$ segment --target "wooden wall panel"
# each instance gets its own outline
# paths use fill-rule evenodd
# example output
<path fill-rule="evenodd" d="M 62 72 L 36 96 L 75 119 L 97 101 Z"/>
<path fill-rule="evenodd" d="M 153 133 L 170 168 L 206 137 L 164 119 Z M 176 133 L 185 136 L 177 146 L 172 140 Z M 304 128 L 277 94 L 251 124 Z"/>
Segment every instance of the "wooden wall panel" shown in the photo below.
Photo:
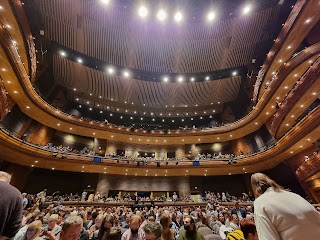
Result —
<path fill-rule="evenodd" d="M 237 155 L 238 155 L 242 152 L 245 153 L 249 153 L 251 152 L 249 147 L 248 143 L 247 143 L 245 138 L 241 138 L 233 140 L 231 144 L 232 144 L 233 153 Z"/>
<path fill-rule="evenodd" d="M 99 181 L 97 186 L 97 190 L 103 195 L 107 195 L 110 190 L 133 191 L 143 192 L 143 191 L 147 192 L 154 191 L 161 191 L 165 192 L 170 191 L 174 191 L 179 192 L 179 196 L 184 196 L 190 194 L 189 177 L 143 177 L 111 175 L 109 174 L 99 174 Z M 146 175 L 149 173 L 141 169 L 141 175 L 144 171 Z"/>
<path fill-rule="evenodd" d="M 51 142 L 52 142 L 52 138 L 56 130 L 49 127 L 41 124 L 42 123 L 35 123 L 35 128 L 34 126 L 33 130 L 28 139 L 28 141 L 34 144 L 45 145 Z"/>

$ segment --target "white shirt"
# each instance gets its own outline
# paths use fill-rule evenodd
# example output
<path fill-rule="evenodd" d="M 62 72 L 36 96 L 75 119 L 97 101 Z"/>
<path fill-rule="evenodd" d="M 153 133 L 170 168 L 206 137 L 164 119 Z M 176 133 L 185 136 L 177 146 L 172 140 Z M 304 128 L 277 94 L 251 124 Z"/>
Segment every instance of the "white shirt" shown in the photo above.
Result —
<path fill-rule="evenodd" d="M 260 240 L 297 240 L 295 239 L 309 240 L 318 239 L 320 236 L 320 215 L 313 206 L 300 196 L 292 192 L 284 191 L 277 192 L 271 187 L 266 190 L 266 192 L 256 199 L 254 203 L 255 217 L 255 221 L 258 234 Z"/>

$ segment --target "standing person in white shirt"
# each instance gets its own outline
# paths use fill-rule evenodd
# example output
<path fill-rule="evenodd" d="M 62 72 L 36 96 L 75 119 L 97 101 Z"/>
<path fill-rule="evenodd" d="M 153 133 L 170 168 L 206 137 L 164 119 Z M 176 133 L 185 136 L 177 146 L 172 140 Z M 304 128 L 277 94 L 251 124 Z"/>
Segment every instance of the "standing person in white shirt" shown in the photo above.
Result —
<path fill-rule="evenodd" d="M 256 199 L 254 203 L 254 217 L 257 229 L 259 240 L 275 240 L 304 239 L 306 240 L 315 239 L 315 236 L 320 236 L 320 215 L 313 206 L 300 196 L 294 193 L 287 191 L 263 173 L 256 173 L 251 176 L 251 183 L 253 190 Z"/>

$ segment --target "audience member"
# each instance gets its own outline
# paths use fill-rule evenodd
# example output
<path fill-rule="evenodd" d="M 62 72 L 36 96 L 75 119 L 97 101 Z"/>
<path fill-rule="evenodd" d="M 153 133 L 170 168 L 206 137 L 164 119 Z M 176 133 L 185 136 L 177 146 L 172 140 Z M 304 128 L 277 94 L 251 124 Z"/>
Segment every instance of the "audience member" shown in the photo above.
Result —
<path fill-rule="evenodd" d="M 0 181 L 7 183 L 10 183 L 11 181 L 11 175 L 6 172 L 2 171 L 0 171 Z"/>
<path fill-rule="evenodd" d="M 260 173 L 256 173 L 251 176 L 251 183 L 256 199 L 254 203 L 254 217 L 258 234 L 260 240 L 281 239 L 313 239 L 317 236 L 320 236 L 320 215 L 313 206 L 300 196 L 285 190 L 274 181 L 264 174 Z"/>
<path fill-rule="evenodd" d="M 148 240 L 160 240 L 161 238 L 162 232 L 162 228 L 161 224 L 160 224 L 156 222 L 148 222 L 144 227 L 143 229 L 145 233 L 145 239 Z"/>
<path fill-rule="evenodd" d="M 205 240 L 204 236 L 198 231 L 196 229 L 195 223 L 194 219 L 190 216 L 186 216 L 184 219 L 184 231 L 181 231 L 179 236 L 179 240 L 195 240 L 193 239 L 200 240 Z"/>
<path fill-rule="evenodd" d="M 131 227 L 127 230 L 126 230 L 122 236 L 121 240 L 145 240 L 145 235 L 143 230 L 140 226 L 142 222 L 142 220 L 140 216 L 136 215 L 132 215 L 130 221 L 129 227 Z"/>
<path fill-rule="evenodd" d="M 69 216 L 65 221 L 63 225 L 62 230 L 60 234 L 59 240 L 78 240 L 82 229 L 83 223 L 81 217 L 77 216 Z"/>
<path fill-rule="evenodd" d="M 243 219 L 240 223 L 240 228 L 244 235 L 245 240 L 259 240 L 258 235 L 256 229 L 256 227 L 253 221 L 247 219 Z"/>
<path fill-rule="evenodd" d="M 6 182 L 0 180 L 0 237 L 6 237 L 11 238 L 15 236 L 15 234 L 19 231 L 22 220 L 22 207 L 23 201 L 22 196 L 18 189 L 17 189 Z"/>

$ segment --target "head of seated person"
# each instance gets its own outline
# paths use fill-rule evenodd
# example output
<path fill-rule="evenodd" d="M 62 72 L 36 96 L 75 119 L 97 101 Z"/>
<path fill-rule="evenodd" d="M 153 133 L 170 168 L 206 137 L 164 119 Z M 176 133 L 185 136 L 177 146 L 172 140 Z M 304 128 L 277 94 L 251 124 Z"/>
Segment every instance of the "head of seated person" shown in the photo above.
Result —
<path fill-rule="evenodd" d="M 253 221 L 249 219 L 243 219 L 242 221 L 241 219 L 240 226 L 242 232 L 243 232 L 245 240 L 258 240 L 258 236 L 257 232 L 256 227 Z"/>

